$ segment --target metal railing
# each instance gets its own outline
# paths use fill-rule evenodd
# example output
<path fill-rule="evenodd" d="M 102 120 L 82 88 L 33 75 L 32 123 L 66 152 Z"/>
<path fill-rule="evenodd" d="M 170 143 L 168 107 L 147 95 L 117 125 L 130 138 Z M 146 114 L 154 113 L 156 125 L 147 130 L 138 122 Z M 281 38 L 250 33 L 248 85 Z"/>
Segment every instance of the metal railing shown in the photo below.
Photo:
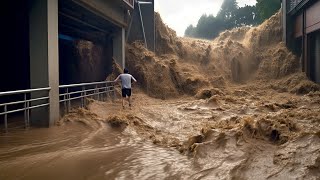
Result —
<path fill-rule="evenodd" d="M 30 127 L 30 111 L 33 109 L 51 105 L 49 102 L 50 100 L 49 95 L 50 87 L 46 88 L 42 88 L 22 90 L 2 92 L 0 92 L 0 100 L 5 102 L 0 102 L 0 116 L 4 118 L 4 128 L 7 133 L 8 131 L 8 115 L 13 113 L 24 112 L 24 127 L 26 128 Z M 97 82 L 76 84 L 64 85 L 59 86 L 60 93 L 59 94 L 59 102 L 64 104 L 64 108 L 66 113 L 70 112 L 72 103 L 72 101 L 80 100 L 80 106 L 85 108 L 86 104 L 86 98 L 90 97 L 97 100 L 104 100 L 108 98 L 114 100 L 115 96 L 115 87 L 113 81 L 103 81 L 101 82 Z M 6 102 L 4 98 L 8 99 Z M 14 98 L 16 100 L 10 100 Z"/>
<path fill-rule="evenodd" d="M 49 106 L 49 92 L 45 95 L 40 95 L 42 91 L 43 92 L 48 92 L 52 89 L 49 87 L 45 88 L 40 88 L 34 89 L 20 90 L 14 91 L 0 92 L 0 97 L 2 97 L 7 96 L 5 97 L 17 96 L 21 95 L 22 98 L 18 97 L 16 98 L 21 100 L 11 101 L 4 103 L 0 103 L 0 108 L 4 107 L 2 111 L 0 111 L 0 116 L 4 116 L 4 126 L 6 133 L 8 130 L 8 114 L 10 114 L 18 112 L 24 112 L 24 118 L 25 128 L 31 127 L 30 126 L 30 110 L 33 109 L 46 106 Z M 39 93 L 37 98 L 31 96 L 31 93 Z M 34 102 L 39 102 L 37 103 Z"/>
<path fill-rule="evenodd" d="M 77 84 L 63 85 L 59 86 L 60 92 L 60 96 L 59 94 L 60 99 L 59 102 L 64 104 L 64 108 L 65 112 L 66 113 L 70 112 L 71 106 L 71 102 L 75 100 L 79 100 L 80 98 L 80 106 L 85 108 L 86 104 L 86 99 L 84 98 L 90 97 L 97 100 L 103 100 L 106 98 L 111 97 L 113 101 L 115 97 L 115 89 L 114 82 L 112 81 L 101 81 L 103 82 L 99 82 L 85 83 Z"/>

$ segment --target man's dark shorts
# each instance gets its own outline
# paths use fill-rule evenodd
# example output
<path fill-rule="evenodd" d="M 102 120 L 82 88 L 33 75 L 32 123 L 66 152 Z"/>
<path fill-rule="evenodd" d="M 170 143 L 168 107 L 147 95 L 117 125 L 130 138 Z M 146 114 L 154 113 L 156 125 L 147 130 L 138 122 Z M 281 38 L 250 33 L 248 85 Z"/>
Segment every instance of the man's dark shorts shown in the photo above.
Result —
<path fill-rule="evenodd" d="M 123 90 L 122 88 L 122 97 L 126 97 L 126 96 L 130 97 L 131 95 L 131 89 L 124 88 Z"/>

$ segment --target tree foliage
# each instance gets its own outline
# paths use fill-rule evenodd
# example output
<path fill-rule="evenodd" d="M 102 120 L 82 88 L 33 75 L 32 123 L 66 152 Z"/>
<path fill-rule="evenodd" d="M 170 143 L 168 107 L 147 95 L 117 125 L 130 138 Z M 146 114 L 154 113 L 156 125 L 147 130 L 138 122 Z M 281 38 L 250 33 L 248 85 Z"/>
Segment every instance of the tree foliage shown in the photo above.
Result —
<path fill-rule="evenodd" d="M 195 27 L 193 25 L 189 25 L 185 31 L 185 36 L 190 37 L 194 37 L 195 35 Z"/>
<path fill-rule="evenodd" d="M 221 8 L 217 16 L 217 18 L 223 20 L 226 24 L 225 23 L 227 29 L 232 28 L 236 19 L 237 15 L 237 11 L 239 7 L 238 6 L 236 0 L 224 0 L 222 4 Z"/>
<path fill-rule="evenodd" d="M 197 26 L 195 27 L 191 25 L 185 30 L 185 36 L 190 37 L 201 38 L 212 39 L 218 36 L 220 32 L 224 31 L 224 30 L 242 26 L 247 25 L 251 26 L 252 25 L 256 25 L 258 22 L 257 14 L 255 6 L 251 6 L 239 7 L 236 0 L 224 0 L 220 9 L 216 17 L 212 15 L 205 15 L 207 14 L 202 15 L 198 21 Z"/>
<path fill-rule="evenodd" d="M 257 25 L 259 21 L 257 11 L 255 6 L 250 6 L 246 5 L 246 6 L 239 8 L 237 11 L 236 17 L 237 17 L 235 21 L 235 27 L 239 27 L 247 25 L 251 26 L 252 25 Z"/>
<path fill-rule="evenodd" d="M 281 5 L 281 4 L 280 0 L 257 0 L 256 6 L 259 17 L 260 22 L 262 22 L 270 17 L 274 14 L 280 9 Z"/>

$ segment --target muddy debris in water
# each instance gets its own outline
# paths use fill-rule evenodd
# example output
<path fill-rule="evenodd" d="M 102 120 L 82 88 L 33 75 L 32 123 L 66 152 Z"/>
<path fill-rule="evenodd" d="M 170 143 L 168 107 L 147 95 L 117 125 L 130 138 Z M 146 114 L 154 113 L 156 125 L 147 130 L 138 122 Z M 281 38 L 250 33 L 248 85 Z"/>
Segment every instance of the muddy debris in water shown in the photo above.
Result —
<path fill-rule="evenodd" d="M 94 119 L 92 120 L 99 119 L 99 118 L 96 114 L 87 109 L 83 108 L 75 108 L 77 109 L 73 109 L 61 119 L 57 122 L 57 125 L 61 126 L 62 125 L 65 123 L 74 122 L 80 122 L 86 124 L 87 124 L 88 120 Z"/>
<path fill-rule="evenodd" d="M 127 127 L 129 123 L 127 122 L 129 121 L 125 120 L 127 118 L 116 116 L 111 116 L 106 119 L 106 120 L 109 125 L 114 128 L 119 128 L 123 129 Z"/>
<path fill-rule="evenodd" d="M 109 81 L 114 81 L 117 77 L 119 74 L 123 73 L 123 71 L 119 64 L 117 63 L 116 62 L 114 58 L 112 58 L 112 72 L 111 74 L 107 76 L 106 80 Z"/>
<path fill-rule="evenodd" d="M 205 89 L 199 90 L 195 96 L 196 98 L 201 99 L 207 99 L 212 97 L 213 96 L 217 95 L 222 96 L 220 95 L 225 95 L 225 93 L 223 92 L 224 91 L 217 88 L 212 88 L 210 89 Z"/>

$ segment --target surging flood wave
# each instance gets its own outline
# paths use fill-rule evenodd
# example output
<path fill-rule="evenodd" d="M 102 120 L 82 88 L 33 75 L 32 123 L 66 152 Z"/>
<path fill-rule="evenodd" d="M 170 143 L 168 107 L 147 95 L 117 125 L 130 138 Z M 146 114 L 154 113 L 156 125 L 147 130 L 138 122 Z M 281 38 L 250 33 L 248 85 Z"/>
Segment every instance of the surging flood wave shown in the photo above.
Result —
<path fill-rule="evenodd" d="M 223 91 L 233 84 L 245 84 L 249 82 L 255 81 L 256 86 L 275 89 L 282 92 L 289 92 L 301 94 L 306 94 L 311 91 L 316 91 L 320 90 L 320 86 L 308 80 L 305 75 L 301 72 L 300 59 L 286 48 L 285 44 L 281 42 L 282 36 L 282 30 L 280 21 L 281 13 L 279 12 L 273 16 L 258 27 L 244 27 L 238 28 L 221 33 L 219 37 L 211 41 L 207 40 L 177 37 L 174 31 L 163 24 L 159 14 L 156 14 L 156 38 L 157 46 L 155 54 L 145 49 L 143 44 L 139 42 L 135 42 L 127 47 L 126 58 L 127 66 L 133 75 L 139 79 L 140 87 L 150 96 L 163 99 L 175 98 L 185 94 L 194 96 L 204 89 L 210 90 L 216 88 L 218 88 Z"/>
<path fill-rule="evenodd" d="M 87 109 L 77 109 L 60 120 L 57 127 L 46 129 L 40 129 L 1 136 L 0 159 L 0 179 L 22 178 L 29 179 L 41 178 L 80 179 L 251 179 L 317 179 L 320 175 L 320 100 L 319 85 L 312 83 L 301 73 L 298 58 L 287 49 L 281 41 L 280 12 L 258 27 L 244 27 L 224 32 L 216 39 L 212 41 L 177 37 L 173 31 L 162 23 L 160 16 L 156 14 L 157 38 L 157 53 L 147 51 L 139 41 L 127 46 L 127 66 L 140 84 L 133 89 L 133 110 L 122 110 L 120 100 L 113 102 L 103 102 L 91 101 Z M 113 76 L 120 72 L 115 63 Z"/>

